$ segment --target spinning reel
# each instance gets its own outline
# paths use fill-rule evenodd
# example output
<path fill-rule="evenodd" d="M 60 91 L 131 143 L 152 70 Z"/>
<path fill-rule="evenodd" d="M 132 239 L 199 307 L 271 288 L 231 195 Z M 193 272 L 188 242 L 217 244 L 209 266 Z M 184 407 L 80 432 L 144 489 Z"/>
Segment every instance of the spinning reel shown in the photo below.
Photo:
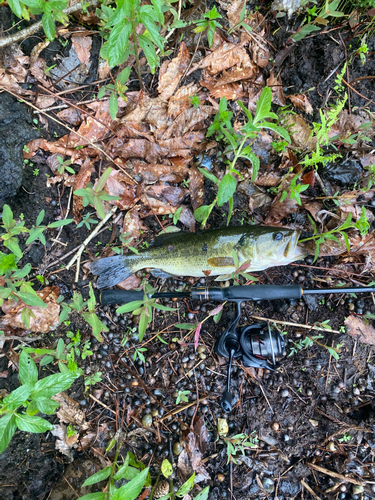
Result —
<path fill-rule="evenodd" d="M 274 371 L 278 369 L 276 358 L 284 355 L 284 347 L 285 343 L 279 331 L 271 330 L 269 323 L 263 323 L 250 325 L 243 327 L 237 327 L 241 314 L 241 302 L 236 302 L 237 310 L 237 315 L 226 330 L 218 339 L 215 345 L 215 350 L 218 355 L 229 358 L 228 364 L 227 381 L 227 388 L 224 392 L 220 403 L 222 408 L 226 412 L 230 412 L 235 404 L 236 399 L 230 391 L 231 373 L 232 364 L 234 359 L 241 361 L 244 367 L 262 368 Z"/>

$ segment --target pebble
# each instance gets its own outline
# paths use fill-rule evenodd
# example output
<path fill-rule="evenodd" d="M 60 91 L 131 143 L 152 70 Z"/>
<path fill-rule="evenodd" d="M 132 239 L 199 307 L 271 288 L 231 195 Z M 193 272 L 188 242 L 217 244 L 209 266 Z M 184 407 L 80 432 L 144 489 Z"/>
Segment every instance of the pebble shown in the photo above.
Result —
<path fill-rule="evenodd" d="M 264 477 L 262 481 L 262 485 L 265 490 L 269 493 L 273 493 L 275 488 L 274 482 L 269 478 L 268 477 Z"/>
<path fill-rule="evenodd" d="M 142 420 L 142 424 L 145 428 L 149 428 L 151 427 L 153 422 L 152 416 L 151 414 L 147 414 L 143 416 Z"/>
<path fill-rule="evenodd" d="M 273 422 L 272 425 L 272 429 L 277 432 L 278 430 L 279 432 L 280 427 L 278 422 Z"/>
<path fill-rule="evenodd" d="M 206 347 L 203 345 L 199 345 L 197 349 L 197 351 L 199 354 L 204 352 L 206 351 Z"/>
<path fill-rule="evenodd" d="M 175 442 L 173 446 L 173 451 L 174 455 L 178 455 L 182 452 L 183 448 L 182 444 L 179 442 Z"/>
<path fill-rule="evenodd" d="M 364 491 L 364 487 L 361 485 L 353 485 L 352 490 L 353 494 L 355 495 L 359 495 L 363 493 Z"/>
<path fill-rule="evenodd" d="M 225 481 L 225 477 L 224 474 L 220 473 L 218 474 L 217 475 L 217 479 L 220 483 L 221 482 Z"/>
<path fill-rule="evenodd" d="M 332 441 L 330 441 L 327 446 L 327 449 L 332 452 L 335 452 L 336 451 L 336 447 L 334 442 Z"/>
<path fill-rule="evenodd" d="M 289 396 L 289 391 L 287 389 L 283 389 L 285 390 L 282 390 L 280 394 L 281 396 L 281 397 L 285 398 Z"/>

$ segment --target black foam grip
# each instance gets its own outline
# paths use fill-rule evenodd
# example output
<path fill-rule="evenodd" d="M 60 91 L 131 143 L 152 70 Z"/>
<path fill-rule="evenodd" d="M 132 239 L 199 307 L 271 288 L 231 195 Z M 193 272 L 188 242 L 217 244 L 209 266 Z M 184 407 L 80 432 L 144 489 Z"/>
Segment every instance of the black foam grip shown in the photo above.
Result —
<path fill-rule="evenodd" d="M 105 290 L 99 294 L 99 303 L 102 305 L 119 304 L 123 304 L 138 300 L 143 300 L 144 296 L 144 291 L 129 290 L 131 291 L 125 290 Z"/>

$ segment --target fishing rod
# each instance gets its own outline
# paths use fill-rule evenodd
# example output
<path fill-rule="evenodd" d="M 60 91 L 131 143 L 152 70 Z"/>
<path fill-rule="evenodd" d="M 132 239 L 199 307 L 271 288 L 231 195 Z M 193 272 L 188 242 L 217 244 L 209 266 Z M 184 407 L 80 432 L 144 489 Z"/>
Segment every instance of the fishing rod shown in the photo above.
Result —
<path fill-rule="evenodd" d="M 231 368 L 234 359 L 241 362 L 244 367 L 264 368 L 270 370 L 278 370 L 277 358 L 284 356 L 285 343 L 281 334 L 276 330 L 272 330 L 269 322 L 249 325 L 242 327 L 238 327 L 241 315 L 241 302 L 250 301 L 293 299 L 300 299 L 305 295 L 339 294 L 352 293 L 370 293 L 375 292 L 375 287 L 341 287 L 318 289 L 304 289 L 299 285 L 243 285 L 245 286 L 213 287 L 193 287 L 191 291 L 177 292 L 158 292 L 146 295 L 150 298 L 187 298 L 200 301 L 233 302 L 237 308 L 235 316 L 226 329 L 218 338 L 215 345 L 216 353 L 229 359 L 227 375 L 227 387 L 222 396 L 221 407 L 226 412 L 230 412 L 236 402 L 236 398 L 230 391 Z M 99 301 L 102 305 L 121 304 L 144 299 L 144 291 L 106 290 L 99 293 Z"/>

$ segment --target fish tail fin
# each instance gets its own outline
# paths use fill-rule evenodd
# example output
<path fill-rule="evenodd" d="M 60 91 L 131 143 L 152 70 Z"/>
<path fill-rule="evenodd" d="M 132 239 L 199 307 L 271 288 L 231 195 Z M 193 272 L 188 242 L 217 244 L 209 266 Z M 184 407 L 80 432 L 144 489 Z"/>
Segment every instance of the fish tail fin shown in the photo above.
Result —
<path fill-rule="evenodd" d="M 118 256 L 109 257 L 96 260 L 90 265 L 90 269 L 93 274 L 99 275 L 98 279 L 96 283 L 98 289 L 114 286 L 129 277 L 134 272 L 131 266 L 131 260 L 125 256 L 117 255 Z"/>

